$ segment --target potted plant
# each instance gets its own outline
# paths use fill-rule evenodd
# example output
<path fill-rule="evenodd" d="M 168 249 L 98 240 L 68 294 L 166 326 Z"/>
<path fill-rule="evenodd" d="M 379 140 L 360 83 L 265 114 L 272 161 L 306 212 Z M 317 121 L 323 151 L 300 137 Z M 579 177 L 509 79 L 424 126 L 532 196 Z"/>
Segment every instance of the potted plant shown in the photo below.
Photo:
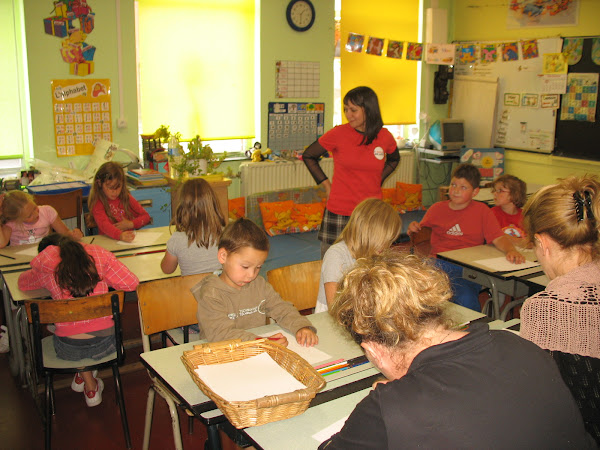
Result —
<path fill-rule="evenodd" d="M 177 171 L 179 182 L 185 177 L 202 176 L 212 175 L 221 164 L 228 154 L 224 151 L 219 157 L 214 153 L 209 145 L 203 145 L 199 135 L 189 142 L 187 152 L 180 155 L 177 162 L 173 164 L 173 168 Z"/>

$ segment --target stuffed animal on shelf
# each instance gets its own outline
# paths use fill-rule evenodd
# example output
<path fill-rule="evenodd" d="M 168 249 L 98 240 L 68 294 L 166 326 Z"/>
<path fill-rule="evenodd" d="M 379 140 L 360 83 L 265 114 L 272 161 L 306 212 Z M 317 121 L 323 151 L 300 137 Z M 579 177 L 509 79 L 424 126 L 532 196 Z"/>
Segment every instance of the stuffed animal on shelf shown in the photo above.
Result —
<path fill-rule="evenodd" d="M 265 160 L 269 158 L 267 157 L 272 154 L 271 149 L 266 149 L 263 153 L 260 148 L 253 150 L 251 157 L 251 161 L 254 162 L 260 162 Z"/>

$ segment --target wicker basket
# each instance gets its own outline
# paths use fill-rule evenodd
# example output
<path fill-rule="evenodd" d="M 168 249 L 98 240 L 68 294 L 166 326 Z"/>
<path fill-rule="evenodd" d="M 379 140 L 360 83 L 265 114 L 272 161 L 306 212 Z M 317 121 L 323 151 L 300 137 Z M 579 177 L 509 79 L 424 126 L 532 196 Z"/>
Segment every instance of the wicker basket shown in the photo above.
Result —
<path fill-rule="evenodd" d="M 292 417 L 303 413 L 318 391 L 322 389 L 326 383 L 324 379 L 307 361 L 288 349 L 265 339 L 243 342 L 238 339 L 227 341 L 197 345 L 191 350 L 184 352 L 181 358 L 186 368 L 194 381 L 205 395 L 215 402 L 218 407 L 236 428 L 241 428 L 260 425 Z M 250 401 L 227 401 L 210 389 L 195 372 L 195 368 L 201 365 L 217 364 L 238 361 L 263 353 L 267 352 L 275 362 L 306 386 L 307 388 L 288 393 L 268 396 Z"/>

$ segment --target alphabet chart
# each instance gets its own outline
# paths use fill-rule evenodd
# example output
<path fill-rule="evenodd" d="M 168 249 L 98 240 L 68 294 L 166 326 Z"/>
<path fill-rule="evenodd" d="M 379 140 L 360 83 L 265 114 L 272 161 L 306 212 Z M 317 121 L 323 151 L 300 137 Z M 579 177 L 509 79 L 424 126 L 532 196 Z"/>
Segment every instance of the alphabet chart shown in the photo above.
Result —
<path fill-rule="evenodd" d="M 67 156 L 92 154 L 94 150 L 94 143 L 100 139 L 112 142 L 110 79 L 91 79 L 87 80 L 73 79 L 65 79 L 63 80 L 52 80 L 51 85 L 56 151 L 58 157 Z"/>
<path fill-rule="evenodd" d="M 318 138 L 324 134 L 324 103 L 269 102 L 268 146 L 274 153 L 279 153 L 283 150 L 301 152 Z"/>

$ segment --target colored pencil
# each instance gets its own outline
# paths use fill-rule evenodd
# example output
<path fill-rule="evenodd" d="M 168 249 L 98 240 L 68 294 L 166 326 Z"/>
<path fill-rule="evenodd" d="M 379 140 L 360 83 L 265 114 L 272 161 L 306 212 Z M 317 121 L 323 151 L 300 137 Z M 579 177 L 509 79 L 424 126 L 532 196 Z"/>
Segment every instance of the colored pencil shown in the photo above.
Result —
<path fill-rule="evenodd" d="M 0 254 L 0 256 L 13 260 L 17 259 L 15 258 L 14 257 L 2 254 Z"/>
<path fill-rule="evenodd" d="M 322 368 L 329 367 L 331 366 L 345 361 L 344 359 L 338 359 L 340 360 L 333 361 L 319 365 L 314 367 L 314 369 L 318 370 Z"/>

